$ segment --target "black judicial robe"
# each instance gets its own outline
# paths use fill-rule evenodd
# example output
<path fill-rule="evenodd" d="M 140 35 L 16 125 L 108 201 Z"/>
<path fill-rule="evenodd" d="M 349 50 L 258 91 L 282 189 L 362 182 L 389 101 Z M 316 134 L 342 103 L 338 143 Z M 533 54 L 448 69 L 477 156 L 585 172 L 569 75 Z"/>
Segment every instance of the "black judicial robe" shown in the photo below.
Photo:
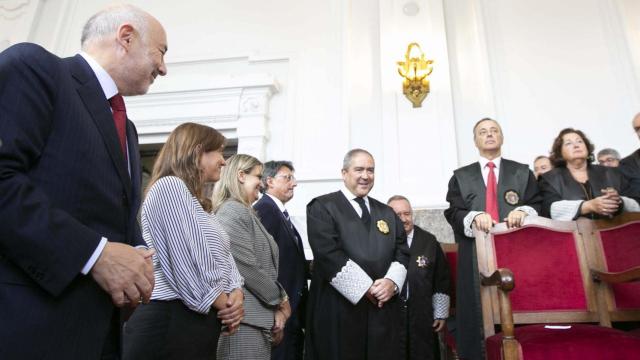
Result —
<path fill-rule="evenodd" d="M 406 304 L 408 308 L 409 338 L 408 354 L 404 358 L 414 360 L 425 360 L 432 359 L 437 345 L 434 340 L 436 336 L 432 326 L 434 321 L 432 300 L 434 293 L 450 295 L 450 276 L 448 263 L 440 244 L 434 235 L 414 225 L 414 233 L 410 249 L 410 257 L 406 283 L 409 283 L 408 299 Z M 406 289 L 403 289 L 403 294 L 406 294 Z"/>
<path fill-rule="evenodd" d="M 359 265 L 374 281 L 385 276 L 392 262 L 398 262 L 407 268 L 408 250 L 402 224 L 390 207 L 370 197 L 371 226 L 367 229 L 354 209 L 342 192 L 338 191 L 315 198 L 307 205 L 307 226 L 309 242 L 314 256 L 313 272 L 309 297 L 305 345 L 305 360 L 338 360 L 397 359 L 400 349 L 399 333 L 401 324 L 400 301 L 399 297 L 395 296 L 380 308 L 372 304 L 365 296 L 355 305 L 350 302 L 329 283 L 339 273 L 350 259 Z M 377 224 L 379 220 L 385 221 L 388 226 L 388 234 L 379 231 Z"/>
<path fill-rule="evenodd" d="M 480 288 L 475 245 L 475 239 L 464 235 L 464 218 L 471 211 L 484 211 L 486 187 L 482 176 L 479 161 L 455 170 L 449 183 L 447 197 L 449 208 L 445 210 L 444 215 L 454 231 L 455 240 L 458 244 L 458 270 L 456 289 L 456 344 L 459 356 L 466 359 L 484 359 L 484 339 L 481 306 L 479 288 Z M 541 205 L 541 198 L 535 177 L 527 165 L 502 158 L 497 187 L 498 205 L 499 215 L 501 220 L 507 217 L 509 212 L 520 206 L 530 206 L 539 213 Z M 505 199 L 505 195 L 511 191 L 516 192 L 518 196 L 517 203 L 509 204 Z"/>
<path fill-rule="evenodd" d="M 550 218 L 550 212 L 551 204 L 557 201 L 566 200 L 589 200 L 583 188 L 578 181 L 574 179 L 570 172 L 565 166 L 555 168 L 541 176 L 540 187 L 543 198 L 542 215 Z M 587 169 L 588 177 L 591 193 L 593 197 L 597 197 L 601 195 L 601 190 L 611 186 L 618 191 L 619 195 L 628 197 L 637 200 L 640 198 L 640 188 L 634 188 L 623 174 L 618 169 L 590 164 Z M 602 216 L 597 214 L 589 214 L 585 216 L 594 219 L 602 218 Z M 624 208 L 620 207 L 618 213 L 622 212 Z M 577 213 L 574 219 L 578 217 Z"/>
<path fill-rule="evenodd" d="M 640 191 L 640 148 L 628 156 L 624 158 L 620 161 L 619 169 L 628 180 L 630 184 L 630 187 L 636 191 Z"/>

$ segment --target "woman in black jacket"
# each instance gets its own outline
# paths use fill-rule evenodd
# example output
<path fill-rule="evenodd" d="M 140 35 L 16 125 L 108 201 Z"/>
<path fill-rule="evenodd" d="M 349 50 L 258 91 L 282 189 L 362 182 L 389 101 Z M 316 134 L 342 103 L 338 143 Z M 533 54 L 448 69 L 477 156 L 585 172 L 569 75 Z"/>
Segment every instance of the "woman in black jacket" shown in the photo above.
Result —
<path fill-rule="evenodd" d="M 640 189 L 632 189 L 627 180 L 617 169 L 592 164 L 594 146 L 581 130 L 566 128 L 561 131 L 554 141 L 550 158 L 555 168 L 541 176 L 540 186 L 543 196 L 543 204 L 542 215 L 557 220 L 574 220 L 581 216 L 596 219 L 606 217 L 612 217 L 624 211 L 640 211 L 640 207 L 636 199 L 640 198 Z"/>

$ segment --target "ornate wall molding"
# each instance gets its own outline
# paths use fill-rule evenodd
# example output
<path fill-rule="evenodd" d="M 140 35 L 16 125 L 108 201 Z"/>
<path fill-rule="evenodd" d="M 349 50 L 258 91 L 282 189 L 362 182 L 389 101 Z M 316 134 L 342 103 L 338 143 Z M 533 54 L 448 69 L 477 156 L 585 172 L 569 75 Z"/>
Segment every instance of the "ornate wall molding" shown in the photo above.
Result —
<path fill-rule="evenodd" d="M 28 41 L 33 22 L 37 20 L 37 14 L 42 0 L 0 0 L 0 51 L 14 44 L 21 42 Z"/>
<path fill-rule="evenodd" d="M 266 145 L 268 140 L 269 103 L 272 95 L 279 91 L 279 86 L 275 79 L 268 75 L 259 74 L 236 77 L 229 77 L 200 88 L 182 89 L 167 89 L 137 97 L 126 99 L 129 116 L 137 126 L 140 144 L 160 144 L 165 142 L 170 132 L 178 125 L 185 122 L 195 122 L 213 127 L 222 132 L 229 139 L 238 141 L 238 152 L 252 155 L 262 160 L 265 158 Z"/>

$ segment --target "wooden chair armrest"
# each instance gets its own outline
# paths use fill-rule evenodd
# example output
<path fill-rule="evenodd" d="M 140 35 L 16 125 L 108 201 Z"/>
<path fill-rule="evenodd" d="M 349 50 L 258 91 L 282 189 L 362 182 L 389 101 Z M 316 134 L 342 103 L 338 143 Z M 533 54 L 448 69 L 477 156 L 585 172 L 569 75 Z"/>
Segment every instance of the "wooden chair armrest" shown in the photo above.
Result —
<path fill-rule="evenodd" d="M 628 282 L 640 281 L 640 266 L 623 271 L 619 272 L 604 272 L 596 270 L 591 269 L 591 274 L 594 281 L 599 282 L 605 282 L 611 284 L 627 283 Z"/>
<path fill-rule="evenodd" d="M 502 268 L 495 271 L 490 275 L 488 276 L 481 274 L 481 284 L 484 286 L 496 286 L 498 289 L 501 327 L 503 335 L 503 339 L 510 340 L 514 340 L 514 329 L 513 316 L 509 296 L 509 292 L 514 289 L 515 285 L 513 274 L 511 270 L 506 268 Z"/>
<path fill-rule="evenodd" d="M 508 292 L 512 291 L 515 285 L 512 271 L 506 268 L 502 268 L 493 272 L 491 275 L 487 276 L 485 274 L 481 274 L 481 284 L 484 286 L 495 286 L 503 291 Z"/>

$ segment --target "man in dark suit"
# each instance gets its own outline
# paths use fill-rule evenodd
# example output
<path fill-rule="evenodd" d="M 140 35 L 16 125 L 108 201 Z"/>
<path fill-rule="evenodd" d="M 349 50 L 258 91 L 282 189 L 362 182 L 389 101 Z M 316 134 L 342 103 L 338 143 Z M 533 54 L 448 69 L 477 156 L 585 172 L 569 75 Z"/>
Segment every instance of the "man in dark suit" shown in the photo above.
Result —
<path fill-rule="evenodd" d="M 520 227 L 526 215 L 536 215 L 540 212 L 541 200 L 535 177 L 527 165 L 501 158 L 501 147 L 503 143 L 503 134 L 500 126 L 494 119 L 484 118 L 477 122 L 473 129 L 474 140 L 480 156 L 479 161 L 455 170 L 450 182 L 447 197 L 449 208 L 445 210 L 444 215 L 454 231 L 455 239 L 459 246 L 458 253 L 458 275 L 456 293 L 456 345 L 459 357 L 463 359 L 484 359 L 484 344 L 477 264 L 472 225 L 483 231 L 489 231 L 496 222 L 506 221 L 509 227 Z"/>
<path fill-rule="evenodd" d="M 630 187 L 634 189 L 640 189 L 640 148 L 628 156 L 622 159 L 620 163 L 619 169 L 630 182 Z M 640 139 L 640 113 L 637 113 L 633 119 L 632 124 L 634 130 Z"/>
<path fill-rule="evenodd" d="M 306 263 L 303 246 L 300 235 L 291 221 L 285 204 L 294 197 L 294 189 L 297 185 L 292 163 L 288 161 L 270 161 L 265 163 L 262 174 L 264 194 L 256 203 L 254 207 L 263 225 L 272 236 L 278 245 L 279 255 L 278 281 L 284 288 L 289 297 L 289 302 L 291 309 L 291 315 L 287 321 L 284 330 L 276 329 L 276 340 L 283 335 L 281 343 L 272 349 L 272 359 L 302 359 L 304 346 L 304 304 L 308 295 Z"/>
<path fill-rule="evenodd" d="M 405 355 L 402 359 L 413 360 L 439 359 L 439 351 L 436 333 L 443 330 L 446 318 L 448 318 L 450 301 L 449 292 L 450 280 L 449 269 L 445 255 L 439 243 L 434 235 L 414 225 L 412 208 L 408 199 L 400 195 L 394 195 L 386 203 L 391 207 L 402 222 L 407 236 L 407 241 L 410 251 L 410 258 L 407 277 L 402 293 L 405 303 L 406 324 L 403 338 Z"/>
<path fill-rule="evenodd" d="M 344 359 L 395 359 L 400 352 L 401 305 L 397 293 L 405 280 L 408 257 L 408 250 L 402 224 L 390 207 L 368 196 L 374 184 L 375 166 L 373 156 L 365 150 L 355 148 L 346 154 L 343 161 L 342 175 L 344 186 L 342 190 L 315 198 L 307 205 L 307 226 L 309 242 L 314 256 L 314 264 L 308 304 L 309 310 L 306 324 L 305 359 L 323 360 Z"/>
<path fill-rule="evenodd" d="M 121 95 L 136 95 L 145 93 L 155 77 L 166 73 L 163 56 L 167 48 L 165 32 L 158 21 L 142 10 L 126 5 L 119 5 L 99 12 L 88 21 L 83 30 L 81 55 L 62 59 L 33 44 L 18 44 L 0 53 L 0 260 L 0 359 L 114 359 L 119 357 L 119 312 L 114 306 L 135 305 L 150 298 L 153 286 L 152 251 L 134 247 L 144 245 L 136 219 L 141 198 L 140 183 L 140 164 L 136 128 L 127 118 Z"/>

